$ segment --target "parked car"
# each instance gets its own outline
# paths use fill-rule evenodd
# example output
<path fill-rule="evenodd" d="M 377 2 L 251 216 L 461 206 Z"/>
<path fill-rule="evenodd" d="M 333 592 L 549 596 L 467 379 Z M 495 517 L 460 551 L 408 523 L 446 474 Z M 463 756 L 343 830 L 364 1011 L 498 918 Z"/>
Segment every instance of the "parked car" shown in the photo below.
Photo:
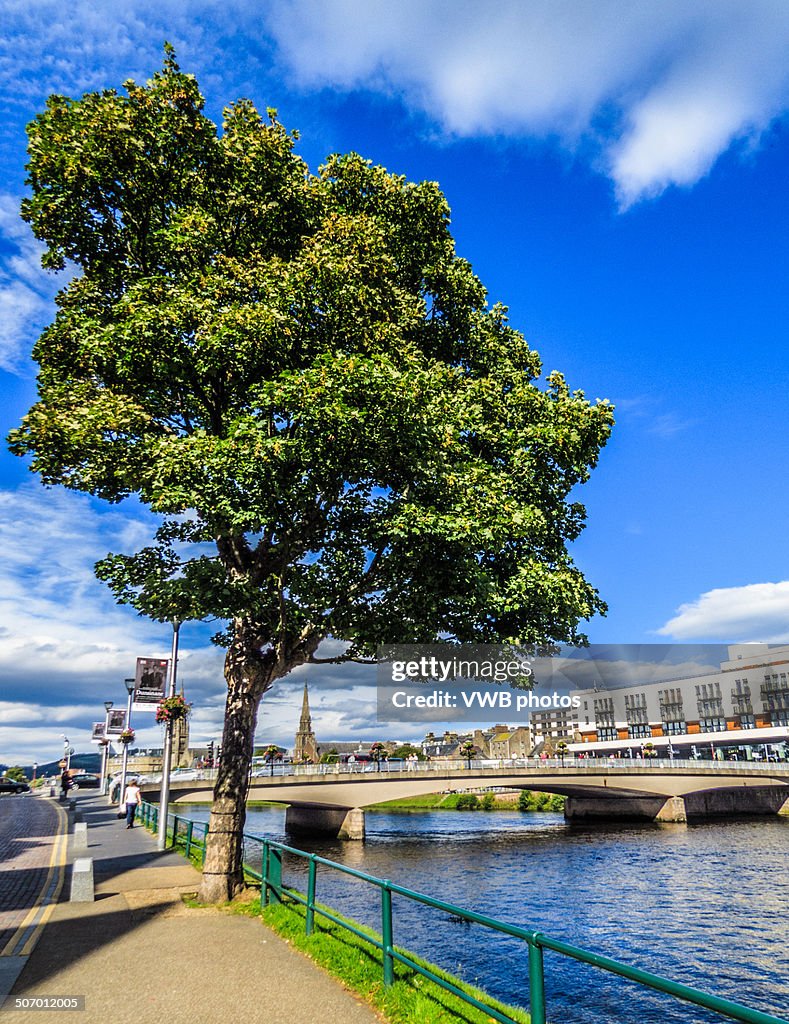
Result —
<path fill-rule="evenodd" d="M 99 788 L 100 784 L 100 776 L 84 772 L 71 774 L 71 785 L 73 789 L 84 788 Z"/>
<path fill-rule="evenodd" d="M 5 776 L 0 776 L 0 793 L 16 794 L 30 792 L 30 787 L 27 783 L 18 781 Z"/>

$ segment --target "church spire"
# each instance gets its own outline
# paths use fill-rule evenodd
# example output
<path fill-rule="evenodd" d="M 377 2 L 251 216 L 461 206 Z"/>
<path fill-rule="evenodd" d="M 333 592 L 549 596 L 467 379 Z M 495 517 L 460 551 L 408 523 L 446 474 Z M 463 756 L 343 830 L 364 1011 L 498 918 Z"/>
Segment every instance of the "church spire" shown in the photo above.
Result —
<path fill-rule="evenodd" d="M 319 758 L 319 750 L 312 726 L 307 683 L 305 682 L 300 720 L 294 743 L 293 759 L 296 763 L 311 762 L 317 762 Z"/>
<path fill-rule="evenodd" d="M 308 686 L 305 681 L 303 696 L 302 708 L 299 729 L 302 730 L 311 731 L 311 717 L 309 705 L 308 690 Z"/>

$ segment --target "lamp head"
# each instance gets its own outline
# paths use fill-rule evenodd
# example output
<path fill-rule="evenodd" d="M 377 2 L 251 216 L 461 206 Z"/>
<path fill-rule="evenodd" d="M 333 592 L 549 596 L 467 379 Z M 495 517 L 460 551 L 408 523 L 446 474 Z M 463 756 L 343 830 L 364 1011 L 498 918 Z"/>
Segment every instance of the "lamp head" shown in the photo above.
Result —
<path fill-rule="evenodd" d="M 104 703 L 105 709 L 108 713 L 113 706 L 114 702 L 112 701 L 105 701 Z"/>
<path fill-rule="evenodd" d="M 135 678 L 126 678 L 124 682 L 126 689 L 129 694 L 133 693 L 135 686 Z"/>

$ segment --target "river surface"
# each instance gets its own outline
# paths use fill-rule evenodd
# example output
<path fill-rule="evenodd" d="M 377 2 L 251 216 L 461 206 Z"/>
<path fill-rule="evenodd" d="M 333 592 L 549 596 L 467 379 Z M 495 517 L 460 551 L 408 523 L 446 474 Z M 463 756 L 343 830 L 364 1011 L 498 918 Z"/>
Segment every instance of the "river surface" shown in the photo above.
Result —
<path fill-rule="evenodd" d="M 752 819 L 693 825 L 583 826 L 566 824 L 561 815 L 544 813 L 428 811 L 406 813 L 368 812 L 365 843 L 294 839 L 285 834 L 283 809 L 263 808 L 248 811 L 247 832 L 276 839 L 452 903 L 529 928 L 679 981 L 781 1016 L 789 1016 L 789 818 Z M 506 1002 L 528 1008 L 528 974 L 525 944 L 476 925 L 470 925 L 394 896 L 394 942 L 421 955 Z M 721 1018 L 555 954 L 545 953 L 548 1019 L 559 1024 L 706 1024 Z M 317 899 L 380 930 L 379 891 L 346 876 L 320 868 Z M 283 873 L 286 883 L 306 890 L 306 867 L 296 858 L 287 859 Z M 179 813 L 202 821 L 207 817 L 206 807 L 180 805 Z"/>

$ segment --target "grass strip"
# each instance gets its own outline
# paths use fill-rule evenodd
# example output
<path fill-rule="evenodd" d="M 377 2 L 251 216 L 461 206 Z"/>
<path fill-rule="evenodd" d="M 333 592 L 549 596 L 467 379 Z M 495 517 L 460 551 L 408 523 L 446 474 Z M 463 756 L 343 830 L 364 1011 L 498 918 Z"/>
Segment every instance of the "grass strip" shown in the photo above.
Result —
<path fill-rule="evenodd" d="M 378 1010 L 389 1024 L 491 1024 L 493 1018 L 405 965 L 394 962 L 395 983 L 387 988 L 383 983 L 382 953 L 364 940 L 316 913 L 314 933 L 310 936 L 305 935 L 305 907 L 294 901 L 272 904 L 261 911 L 259 897 L 250 901 L 229 905 L 234 912 L 260 916 L 265 924 Z M 520 1024 L 529 1024 L 530 1016 L 526 1011 L 498 1002 L 481 990 L 462 981 L 449 973 L 400 947 L 395 947 L 413 961 Z M 381 937 L 379 933 L 326 907 L 332 914 L 380 943 Z"/>
<path fill-rule="evenodd" d="M 511 795 L 460 793 L 436 793 L 404 798 L 378 803 L 365 808 L 368 811 L 465 810 L 511 811 L 516 810 L 524 812 L 561 812 L 564 808 L 566 798 L 560 795 L 523 791 L 519 796 Z"/>

